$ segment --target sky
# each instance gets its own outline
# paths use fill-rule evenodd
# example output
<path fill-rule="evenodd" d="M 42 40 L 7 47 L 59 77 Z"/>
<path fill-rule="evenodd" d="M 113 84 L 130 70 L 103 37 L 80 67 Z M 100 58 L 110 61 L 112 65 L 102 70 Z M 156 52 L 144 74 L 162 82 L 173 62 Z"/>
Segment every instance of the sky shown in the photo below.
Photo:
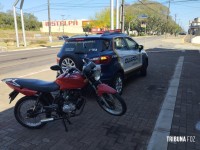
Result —
<path fill-rule="evenodd" d="M 50 0 L 51 16 L 51 20 L 74 19 L 89 19 L 94 16 L 96 12 L 99 12 L 106 7 L 110 7 L 110 0 L 83 0 L 79 1 L 69 0 Z M 200 0 L 170 0 L 171 1 L 170 6 L 170 14 L 173 18 L 175 21 L 175 14 L 177 15 L 176 20 L 179 25 L 186 31 L 188 30 L 189 24 L 189 20 L 192 20 L 197 17 L 200 17 Z M 47 1 L 48 0 L 24 0 L 23 12 L 32 13 L 37 17 L 39 21 L 43 21 L 48 20 Z M 0 0 L 0 7 L 1 11 L 4 10 L 2 11 L 12 10 L 13 3 L 17 0 Z M 164 5 L 168 6 L 168 4 L 169 0 L 155 0 L 154 1 L 162 3 Z M 125 0 L 125 3 L 130 4 L 131 4 L 137 1 L 135 0 Z M 18 7 L 19 9 L 19 4 Z"/>

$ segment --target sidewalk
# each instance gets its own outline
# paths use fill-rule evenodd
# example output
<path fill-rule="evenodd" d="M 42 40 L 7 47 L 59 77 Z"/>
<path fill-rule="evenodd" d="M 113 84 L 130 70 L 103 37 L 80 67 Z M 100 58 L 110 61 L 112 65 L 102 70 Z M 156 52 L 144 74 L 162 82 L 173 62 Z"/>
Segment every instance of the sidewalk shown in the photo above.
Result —
<path fill-rule="evenodd" d="M 61 121 L 54 122 L 47 124 L 44 128 L 37 130 L 30 130 L 21 126 L 14 118 L 12 105 L 8 104 L 8 94 L 12 91 L 2 83 L 0 94 L 1 99 L 0 104 L 4 107 L 2 111 L 0 109 L 0 149 L 18 149 L 22 150 L 27 149 L 39 149 L 37 150 L 45 149 L 58 150 L 56 149 L 79 150 L 145 150 L 154 127 L 157 116 L 159 114 L 160 108 L 168 87 L 168 83 L 173 73 L 174 66 L 177 60 L 177 56 L 173 55 L 172 54 L 170 62 L 168 59 L 167 54 L 164 55 L 156 53 L 150 53 L 149 56 L 151 63 L 148 69 L 148 75 L 144 79 L 139 76 L 132 76 L 126 83 L 123 96 L 127 105 L 127 111 L 125 115 L 120 117 L 112 116 L 103 111 L 98 105 L 95 98 L 89 97 L 86 106 L 82 115 L 76 118 L 72 118 L 71 120 L 73 124 L 68 126 L 69 132 L 65 132 Z M 45 79 L 50 78 L 51 72 L 43 72 L 29 76 L 32 78 Z M 55 79 L 55 75 L 52 75 L 52 79 Z M 18 96 L 14 102 L 16 102 L 19 98 Z"/>
<path fill-rule="evenodd" d="M 0 53 L 3 52 L 7 52 L 18 51 L 27 50 L 42 49 L 48 48 L 61 47 L 63 45 L 64 41 L 55 42 L 57 41 L 49 43 L 44 44 L 28 45 L 27 46 L 27 47 L 22 46 L 18 47 L 15 46 L 17 45 L 14 45 L 9 47 L 1 46 L 0 44 Z"/>
<path fill-rule="evenodd" d="M 170 136 L 185 136 L 186 138 L 186 142 L 170 142 L 168 145 L 168 150 L 200 150 L 200 125 L 198 124 L 200 120 L 200 75 L 200 54 L 196 51 L 189 51 L 185 53 L 185 56 L 183 68 L 178 91 L 176 102 L 173 119 L 171 129 Z"/>
<path fill-rule="evenodd" d="M 174 48 L 177 49 L 193 50 L 200 50 L 200 45 L 194 44 L 187 42 L 185 42 L 184 38 L 185 40 L 186 36 L 181 37 L 177 37 L 171 36 L 173 37 L 169 37 L 162 39 L 163 42 L 168 43 L 169 43 L 169 46 Z"/>

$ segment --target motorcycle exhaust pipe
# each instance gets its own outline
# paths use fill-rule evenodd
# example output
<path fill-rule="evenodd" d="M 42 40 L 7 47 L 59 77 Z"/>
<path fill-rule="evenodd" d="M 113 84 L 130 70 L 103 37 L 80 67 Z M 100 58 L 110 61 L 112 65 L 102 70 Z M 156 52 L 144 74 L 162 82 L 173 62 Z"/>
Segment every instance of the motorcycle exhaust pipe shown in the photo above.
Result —
<path fill-rule="evenodd" d="M 49 121 L 54 121 L 54 118 L 45 118 L 47 119 L 43 119 L 42 118 L 41 123 L 51 122 Z"/>

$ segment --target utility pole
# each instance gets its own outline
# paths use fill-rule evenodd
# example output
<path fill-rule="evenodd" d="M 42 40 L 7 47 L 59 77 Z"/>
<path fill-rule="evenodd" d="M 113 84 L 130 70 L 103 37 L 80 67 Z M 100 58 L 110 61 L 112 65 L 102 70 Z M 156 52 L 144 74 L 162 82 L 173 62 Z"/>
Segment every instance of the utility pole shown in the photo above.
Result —
<path fill-rule="evenodd" d="M 170 11 L 170 6 L 171 0 L 169 0 L 168 10 L 167 17 L 167 26 L 168 24 L 169 17 Z"/>
<path fill-rule="evenodd" d="M 119 0 L 116 0 L 116 29 L 119 29 Z"/>
<path fill-rule="evenodd" d="M 63 36 L 64 34 L 64 16 L 66 15 L 60 15 L 62 16 L 62 20 L 63 30 Z"/>
<path fill-rule="evenodd" d="M 23 11 L 22 9 L 23 7 L 24 0 L 21 0 L 20 8 L 21 16 L 22 32 L 23 34 L 24 47 L 26 47 L 27 46 L 26 41 L 25 29 L 24 24 Z"/>
<path fill-rule="evenodd" d="M 176 24 L 177 15 L 175 13 L 175 22 Z"/>
<path fill-rule="evenodd" d="M 124 32 L 124 19 L 125 21 L 124 16 L 125 16 L 124 13 L 124 0 L 122 0 L 121 9 L 121 13 L 122 11 L 121 16 L 121 30 L 123 34 Z"/>
<path fill-rule="evenodd" d="M 19 0 L 16 0 L 14 4 L 13 5 L 13 10 L 14 22 L 15 26 L 16 38 L 16 42 L 18 48 L 19 46 L 19 42 L 18 29 L 17 23 L 16 12 L 16 5 L 18 4 Z"/>
<path fill-rule="evenodd" d="M 177 15 L 175 13 L 175 25 L 177 25 L 176 21 Z M 175 30 L 175 34 L 174 32 L 175 38 L 177 35 L 177 30 Z"/>
<path fill-rule="evenodd" d="M 110 12 L 111 10 L 110 15 L 110 22 L 111 20 L 110 25 L 111 30 L 114 30 L 114 0 L 110 0 Z"/>
<path fill-rule="evenodd" d="M 168 22 L 170 11 L 170 6 L 171 0 L 167 1 L 169 2 L 168 6 L 167 17 L 165 31 L 165 39 L 166 37 L 166 33 L 167 35 L 166 31 L 167 33 Z"/>
<path fill-rule="evenodd" d="M 52 42 L 51 31 L 51 24 L 50 11 L 50 0 L 48 0 L 48 18 L 49 32 L 49 41 Z"/>

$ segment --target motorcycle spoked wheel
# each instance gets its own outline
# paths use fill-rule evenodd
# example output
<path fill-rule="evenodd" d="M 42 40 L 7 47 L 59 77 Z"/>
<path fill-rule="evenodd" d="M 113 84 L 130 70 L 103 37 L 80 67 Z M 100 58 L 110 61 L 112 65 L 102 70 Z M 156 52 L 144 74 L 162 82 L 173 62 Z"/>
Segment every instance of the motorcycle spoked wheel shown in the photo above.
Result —
<path fill-rule="evenodd" d="M 38 114 L 36 114 L 42 112 L 43 108 L 43 106 L 39 101 L 36 107 L 37 97 L 31 96 L 32 97 L 27 96 L 23 97 L 22 97 L 16 104 L 14 108 L 14 114 L 17 121 L 23 126 L 27 128 L 34 129 L 38 129 L 44 126 L 47 123 L 41 123 L 41 119 L 47 118 L 45 113 Z M 34 108 L 35 106 L 35 110 Z"/>
<path fill-rule="evenodd" d="M 118 116 L 122 116 L 126 112 L 127 108 L 126 104 L 122 98 L 118 93 L 114 93 L 116 94 L 103 94 L 103 95 L 99 97 L 98 102 L 98 103 L 103 110 L 112 115 Z"/>

